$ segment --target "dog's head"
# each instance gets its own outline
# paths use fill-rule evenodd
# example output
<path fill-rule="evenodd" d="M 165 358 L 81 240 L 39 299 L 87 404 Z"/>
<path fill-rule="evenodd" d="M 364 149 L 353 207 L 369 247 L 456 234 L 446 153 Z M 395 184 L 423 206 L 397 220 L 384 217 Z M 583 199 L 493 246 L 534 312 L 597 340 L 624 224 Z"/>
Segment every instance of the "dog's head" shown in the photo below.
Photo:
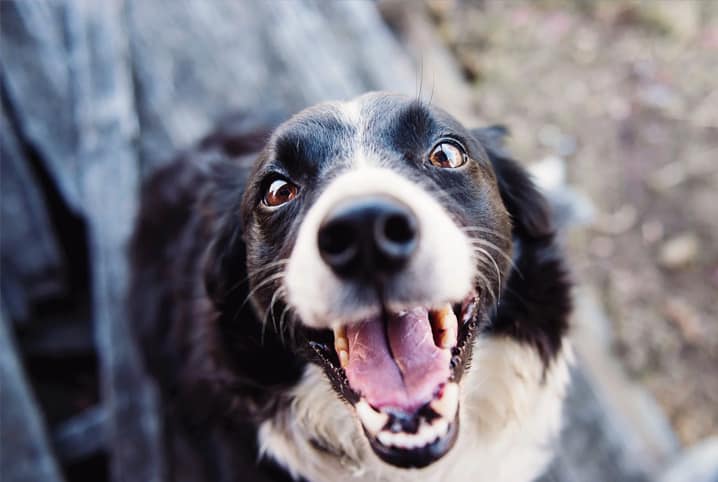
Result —
<path fill-rule="evenodd" d="M 368 94 L 350 102 L 322 104 L 304 111 L 282 124 L 272 135 L 247 182 L 242 201 L 242 224 L 251 302 L 269 330 L 276 330 L 325 371 L 337 393 L 350 404 L 375 453 L 390 465 L 419 467 L 428 465 L 450 450 L 457 436 L 461 378 L 470 361 L 472 341 L 496 305 L 511 262 L 512 225 L 497 178 L 482 140 L 445 112 L 422 102 L 396 95 Z"/>

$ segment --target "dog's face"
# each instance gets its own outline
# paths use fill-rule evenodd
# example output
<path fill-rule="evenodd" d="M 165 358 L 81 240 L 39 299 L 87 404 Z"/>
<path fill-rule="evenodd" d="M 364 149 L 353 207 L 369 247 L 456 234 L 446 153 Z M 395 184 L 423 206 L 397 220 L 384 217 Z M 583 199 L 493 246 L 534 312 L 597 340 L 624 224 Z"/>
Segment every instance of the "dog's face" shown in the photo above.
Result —
<path fill-rule="evenodd" d="M 457 436 L 461 378 L 468 365 L 474 336 L 495 304 L 511 260 L 511 222 L 501 199 L 488 156 L 478 139 L 445 112 L 409 98 L 384 94 L 369 94 L 347 103 L 322 104 L 298 114 L 277 129 L 260 156 L 244 194 L 242 211 L 252 302 L 268 327 L 292 338 L 298 350 L 322 366 L 339 396 L 348 402 L 376 454 L 387 463 L 404 467 L 423 467 L 449 452 Z"/>

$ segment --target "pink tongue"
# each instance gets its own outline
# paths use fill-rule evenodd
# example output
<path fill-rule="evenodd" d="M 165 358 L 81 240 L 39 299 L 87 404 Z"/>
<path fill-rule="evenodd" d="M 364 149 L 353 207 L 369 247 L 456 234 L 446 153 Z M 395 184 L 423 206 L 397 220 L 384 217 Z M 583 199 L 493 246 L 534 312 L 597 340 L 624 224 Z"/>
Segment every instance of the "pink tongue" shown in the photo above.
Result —
<path fill-rule="evenodd" d="M 365 397 L 370 404 L 377 408 L 388 407 L 398 408 L 407 411 L 414 411 L 431 400 L 437 387 L 448 379 L 449 373 L 450 350 L 436 347 L 433 337 L 427 310 L 423 308 L 415 308 L 399 315 L 395 315 L 388 320 L 386 329 L 380 316 L 375 317 L 347 326 L 347 335 L 349 346 L 349 361 L 345 369 L 351 387 Z"/>

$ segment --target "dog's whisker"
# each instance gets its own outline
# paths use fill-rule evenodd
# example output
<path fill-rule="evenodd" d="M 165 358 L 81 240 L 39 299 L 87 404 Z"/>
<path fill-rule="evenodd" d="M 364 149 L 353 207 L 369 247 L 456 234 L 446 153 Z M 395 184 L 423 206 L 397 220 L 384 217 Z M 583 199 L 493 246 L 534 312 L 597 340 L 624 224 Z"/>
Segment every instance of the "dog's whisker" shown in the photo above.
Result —
<path fill-rule="evenodd" d="M 226 295 L 230 295 L 240 287 L 248 282 L 252 277 L 256 276 L 261 273 L 280 267 L 289 263 L 289 259 L 282 259 L 270 263 L 255 270 L 249 273 L 245 276 L 232 285 L 232 287 L 228 289 Z"/>
<path fill-rule="evenodd" d="M 471 238 L 472 246 L 475 246 L 477 244 L 491 248 L 508 262 L 514 272 L 515 271 L 519 276 L 523 277 L 523 275 L 512 257 L 497 246 L 489 241 L 479 238 Z"/>
<path fill-rule="evenodd" d="M 482 254 L 492 263 L 494 268 L 496 272 L 498 283 L 498 289 L 500 293 L 502 290 L 502 283 L 501 272 L 498 265 L 495 260 L 493 256 L 486 250 L 480 247 L 474 246 L 473 249 L 476 254 Z"/>
<path fill-rule="evenodd" d="M 289 259 L 281 259 L 266 264 L 252 271 L 248 271 L 248 277 L 253 277 L 265 271 L 281 266 L 285 265 L 289 263 Z"/>
<path fill-rule="evenodd" d="M 480 249 L 478 248 L 484 249 L 488 248 L 494 253 L 502 257 L 512 268 L 516 268 L 515 263 L 511 256 L 509 255 L 493 243 L 480 239 L 473 238 L 470 242 L 473 248 Z"/>
<path fill-rule="evenodd" d="M 285 303 L 285 305 L 280 316 L 279 323 L 280 330 L 284 330 L 284 326 L 285 318 L 286 314 L 292 309 L 290 305 Z M 297 328 L 295 328 L 295 323 L 290 323 L 290 327 L 294 328 L 292 331 Z"/>
<path fill-rule="evenodd" d="M 280 271 L 280 272 L 272 274 L 266 277 L 255 286 L 249 293 L 245 299 L 241 304 L 239 310 L 241 310 L 251 299 L 254 294 L 262 288 L 278 280 L 283 278 L 285 274 L 284 271 Z"/>
<path fill-rule="evenodd" d="M 270 300 L 268 307 L 262 320 L 262 333 L 261 342 L 264 343 L 264 336 L 266 332 L 266 327 L 268 324 L 268 319 L 271 313 L 272 319 L 272 323 L 274 327 L 275 331 L 277 331 L 276 319 L 274 315 L 274 307 L 280 296 L 284 294 L 284 288 L 281 286 L 275 290 Z"/>
<path fill-rule="evenodd" d="M 489 228 L 478 226 L 460 226 L 461 230 L 467 233 L 471 233 L 476 232 L 485 233 L 503 240 L 508 241 L 511 239 L 495 230 Z"/>
<path fill-rule="evenodd" d="M 478 282 L 483 291 L 487 291 L 491 297 L 493 304 L 497 304 L 498 298 L 494 290 L 490 281 L 480 270 L 475 273 L 475 279 L 476 277 Z"/>

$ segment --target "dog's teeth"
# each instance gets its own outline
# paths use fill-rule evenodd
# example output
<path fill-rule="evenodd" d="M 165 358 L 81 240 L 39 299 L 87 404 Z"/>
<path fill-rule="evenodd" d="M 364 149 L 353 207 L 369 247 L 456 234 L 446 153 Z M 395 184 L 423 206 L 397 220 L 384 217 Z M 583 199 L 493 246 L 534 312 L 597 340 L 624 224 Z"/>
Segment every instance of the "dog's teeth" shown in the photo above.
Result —
<path fill-rule="evenodd" d="M 440 336 L 439 347 L 444 348 L 450 348 L 455 345 L 456 335 L 455 331 L 452 329 L 444 330 Z"/>
<path fill-rule="evenodd" d="M 335 342 L 335 347 L 337 351 L 344 350 L 344 351 L 348 351 L 348 342 L 346 337 L 342 338 L 338 338 Z"/>
<path fill-rule="evenodd" d="M 381 444 L 387 447 L 391 446 L 393 442 L 393 438 L 394 438 L 392 433 L 385 431 L 383 431 L 378 434 L 377 438 Z"/>
<path fill-rule="evenodd" d="M 445 435 L 447 433 L 448 429 L 448 423 L 445 419 L 441 418 L 443 419 L 439 419 L 433 423 L 434 432 L 435 436 L 441 437 Z"/>
<path fill-rule="evenodd" d="M 457 383 L 447 383 L 445 386 L 441 397 L 432 401 L 429 406 L 445 420 L 450 420 L 454 418 L 458 407 L 459 395 L 459 388 Z"/>
<path fill-rule="evenodd" d="M 348 350 L 348 341 L 346 335 L 346 327 L 342 325 L 334 328 L 333 332 L 334 336 L 334 341 L 336 351 L 343 350 Z"/>
<path fill-rule="evenodd" d="M 411 448 L 411 436 L 402 432 L 395 434 L 394 445 L 400 448 Z"/>
<path fill-rule="evenodd" d="M 442 348 L 450 348 L 456 345 L 458 321 L 451 305 L 447 304 L 441 309 L 436 311 L 435 320 L 435 328 L 438 336 L 437 345 Z"/>
<path fill-rule="evenodd" d="M 357 413 L 365 429 L 373 436 L 380 432 L 387 422 L 389 418 L 387 414 L 374 410 L 365 400 L 360 400 L 356 405 Z"/>
<path fill-rule="evenodd" d="M 426 422 L 422 422 L 422 423 L 416 436 L 421 446 L 425 445 L 432 441 L 435 436 L 434 432 L 433 427 Z"/>
<path fill-rule="evenodd" d="M 375 436 L 381 444 L 387 447 L 395 447 L 405 449 L 414 449 L 427 446 L 444 437 L 448 432 L 450 425 L 446 419 L 440 418 L 430 423 L 425 420 L 422 421 L 417 432 L 412 434 L 404 432 L 393 433 L 387 430 L 382 430 Z"/>
<path fill-rule="evenodd" d="M 347 351 L 345 350 L 339 350 L 338 353 L 339 360 L 340 362 L 340 366 L 345 369 L 349 362 L 349 355 Z"/>
<path fill-rule="evenodd" d="M 340 364 L 342 368 L 346 367 L 349 358 L 348 355 L 348 340 L 346 336 L 346 329 L 344 326 L 340 326 L 334 329 L 334 346 L 336 351 L 339 358 Z"/>

